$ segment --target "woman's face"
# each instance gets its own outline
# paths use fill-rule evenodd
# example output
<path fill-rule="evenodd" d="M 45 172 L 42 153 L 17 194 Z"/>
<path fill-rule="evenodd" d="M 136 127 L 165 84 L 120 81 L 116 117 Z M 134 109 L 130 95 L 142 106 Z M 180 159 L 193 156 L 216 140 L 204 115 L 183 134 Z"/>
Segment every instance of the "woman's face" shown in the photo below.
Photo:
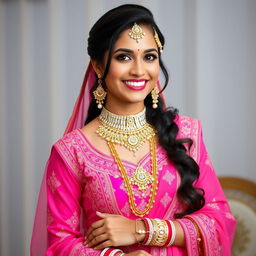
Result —
<path fill-rule="evenodd" d="M 144 100 L 145 98 L 157 84 L 160 68 L 158 50 L 156 43 L 153 36 L 153 32 L 151 28 L 145 25 L 139 25 L 145 33 L 145 36 L 137 42 L 129 36 L 130 29 L 123 31 L 116 42 L 113 50 L 113 54 L 109 71 L 105 80 L 107 91 L 106 108 L 111 109 L 118 106 L 123 106 L 129 104 L 136 104 L 141 109 L 144 105 Z"/>

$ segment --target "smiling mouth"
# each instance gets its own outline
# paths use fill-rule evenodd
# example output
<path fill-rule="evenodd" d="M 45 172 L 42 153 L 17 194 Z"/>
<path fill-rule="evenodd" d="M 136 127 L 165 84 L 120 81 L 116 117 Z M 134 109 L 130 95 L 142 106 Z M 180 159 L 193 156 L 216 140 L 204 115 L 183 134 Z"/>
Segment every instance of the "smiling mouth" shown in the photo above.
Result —
<path fill-rule="evenodd" d="M 145 79 L 141 80 L 124 80 L 123 82 L 126 86 L 127 87 L 130 89 L 135 90 L 141 90 L 145 88 L 147 81 L 148 80 L 144 80 Z"/>

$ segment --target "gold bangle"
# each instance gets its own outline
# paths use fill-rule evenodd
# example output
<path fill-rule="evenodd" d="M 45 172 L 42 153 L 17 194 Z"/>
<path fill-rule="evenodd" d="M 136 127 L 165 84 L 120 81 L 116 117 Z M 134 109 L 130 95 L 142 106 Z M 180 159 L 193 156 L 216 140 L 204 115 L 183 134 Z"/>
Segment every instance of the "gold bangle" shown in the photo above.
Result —
<path fill-rule="evenodd" d="M 159 246 L 163 246 L 165 245 L 168 238 L 168 226 L 166 222 L 166 221 L 158 219 L 150 219 L 153 225 L 154 234 L 151 242 L 150 245 Z"/>

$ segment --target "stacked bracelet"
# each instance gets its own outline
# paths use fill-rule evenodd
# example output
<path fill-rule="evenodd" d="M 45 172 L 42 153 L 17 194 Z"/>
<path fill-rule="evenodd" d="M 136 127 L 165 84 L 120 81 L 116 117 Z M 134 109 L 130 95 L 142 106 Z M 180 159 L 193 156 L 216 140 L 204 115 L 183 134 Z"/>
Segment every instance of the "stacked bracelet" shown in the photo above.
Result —
<path fill-rule="evenodd" d="M 143 242 L 143 244 L 148 245 L 150 245 L 151 242 L 153 237 L 153 226 L 151 220 L 149 218 L 145 218 L 144 220 L 145 222 L 148 233 L 147 233 Z"/>
<path fill-rule="evenodd" d="M 100 254 L 100 256 L 119 256 L 124 255 L 123 251 L 119 249 L 111 248 L 105 248 Z"/>
<path fill-rule="evenodd" d="M 171 232 L 169 232 L 169 235 L 167 240 L 165 246 L 171 246 L 173 243 L 175 239 L 176 235 L 176 229 L 174 224 L 173 221 L 169 220 L 166 220 L 166 222 L 168 226 L 169 230 L 171 230 Z"/>
<path fill-rule="evenodd" d="M 146 218 L 142 218 L 144 219 L 139 219 L 144 221 L 146 228 L 146 230 L 137 230 L 137 224 L 136 227 L 136 233 L 142 234 L 142 233 L 146 235 L 142 244 L 150 246 L 171 246 L 173 243 L 175 239 L 176 235 L 176 229 L 174 224 L 173 221 L 169 220 L 152 219 Z"/>
<path fill-rule="evenodd" d="M 168 229 L 168 225 L 167 225 L 166 221 L 158 219 L 151 219 L 152 225 L 153 223 L 153 227 L 154 233 L 153 238 L 151 242 L 151 245 L 158 246 L 163 246 L 165 245 L 167 240 L 168 240 L 169 234 L 171 230 Z"/>

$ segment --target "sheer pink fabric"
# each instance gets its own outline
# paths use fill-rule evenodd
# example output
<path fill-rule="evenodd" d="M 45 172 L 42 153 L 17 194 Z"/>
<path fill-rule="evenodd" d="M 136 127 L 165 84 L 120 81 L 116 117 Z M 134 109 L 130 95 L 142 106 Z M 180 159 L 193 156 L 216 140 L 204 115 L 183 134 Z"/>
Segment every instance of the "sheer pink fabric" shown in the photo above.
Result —
<path fill-rule="evenodd" d="M 86 118 L 89 105 L 91 101 L 89 92 L 95 81 L 95 74 L 90 64 L 89 66 L 78 99 L 63 138 L 54 145 L 46 167 L 46 171 L 42 182 L 36 214 L 31 244 L 31 255 L 99 255 L 100 252 L 83 246 L 84 233 L 93 222 L 99 219 L 94 212 L 99 211 L 108 213 L 121 214 L 132 219 L 136 218 L 130 210 L 127 196 L 122 179 L 115 163 L 111 157 L 94 148 L 87 137 L 80 130 Z M 190 153 L 200 166 L 200 177 L 194 185 L 205 189 L 206 205 L 199 211 L 188 216 L 196 222 L 202 233 L 205 255 L 230 255 L 230 250 L 235 229 L 235 222 L 213 169 L 203 141 L 201 127 L 199 121 L 183 116 L 178 116 L 176 121 L 179 127 L 179 137 L 193 138 L 194 144 Z M 147 217 L 152 218 L 173 219 L 176 212 L 182 211 L 183 206 L 175 195 L 179 186 L 180 178 L 175 168 L 168 160 L 164 150 L 158 145 L 157 155 L 159 174 L 159 188 L 155 204 Z M 190 219 L 183 218 L 178 220 L 184 231 L 186 239 L 186 249 L 173 246 L 165 248 L 133 246 L 120 248 L 126 252 L 142 248 L 154 255 L 198 255 L 196 236 L 196 230 Z M 140 208 L 144 207 L 148 200 L 150 191 L 147 190 L 144 198 L 139 191 L 135 191 L 136 201 Z M 138 163 L 148 171 L 151 171 L 149 153 Z M 135 169 L 135 165 L 127 161 L 123 161 L 129 176 Z M 84 214 L 80 220 L 80 213 Z"/>
<path fill-rule="evenodd" d="M 31 255 L 35 255 L 39 256 L 41 255 L 45 255 L 46 250 L 47 246 L 47 229 L 46 231 L 47 223 L 47 208 L 46 177 L 46 171 L 48 167 L 48 159 L 43 177 L 38 198 L 38 200 L 35 217 L 31 241 L 30 250 Z M 83 127 L 84 122 L 86 119 L 88 110 L 91 100 L 90 91 L 93 86 L 95 82 L 95 73 L 92 66 L 91 62 L 90 62 L 86 71 L 83 83 L 72 113 L 64 134 L 66 134 L 77 128 Z"/>
<path fill-rule="evenodd" d="M 90 91 L 92 88 L 94 84 L 96 79 L 95 77 L 95 73 L 92 66 L 91 62 L 90 62 L 86 72 L 84 80 L 81 88 L 80 93 L 74 107 L 73 112 L 67 126 L 64 134 L 66 134 L 72 131 L 77 128 L 82 128 L 87 117 L 87 114 L 91 100 L 91 96 Z"/>

